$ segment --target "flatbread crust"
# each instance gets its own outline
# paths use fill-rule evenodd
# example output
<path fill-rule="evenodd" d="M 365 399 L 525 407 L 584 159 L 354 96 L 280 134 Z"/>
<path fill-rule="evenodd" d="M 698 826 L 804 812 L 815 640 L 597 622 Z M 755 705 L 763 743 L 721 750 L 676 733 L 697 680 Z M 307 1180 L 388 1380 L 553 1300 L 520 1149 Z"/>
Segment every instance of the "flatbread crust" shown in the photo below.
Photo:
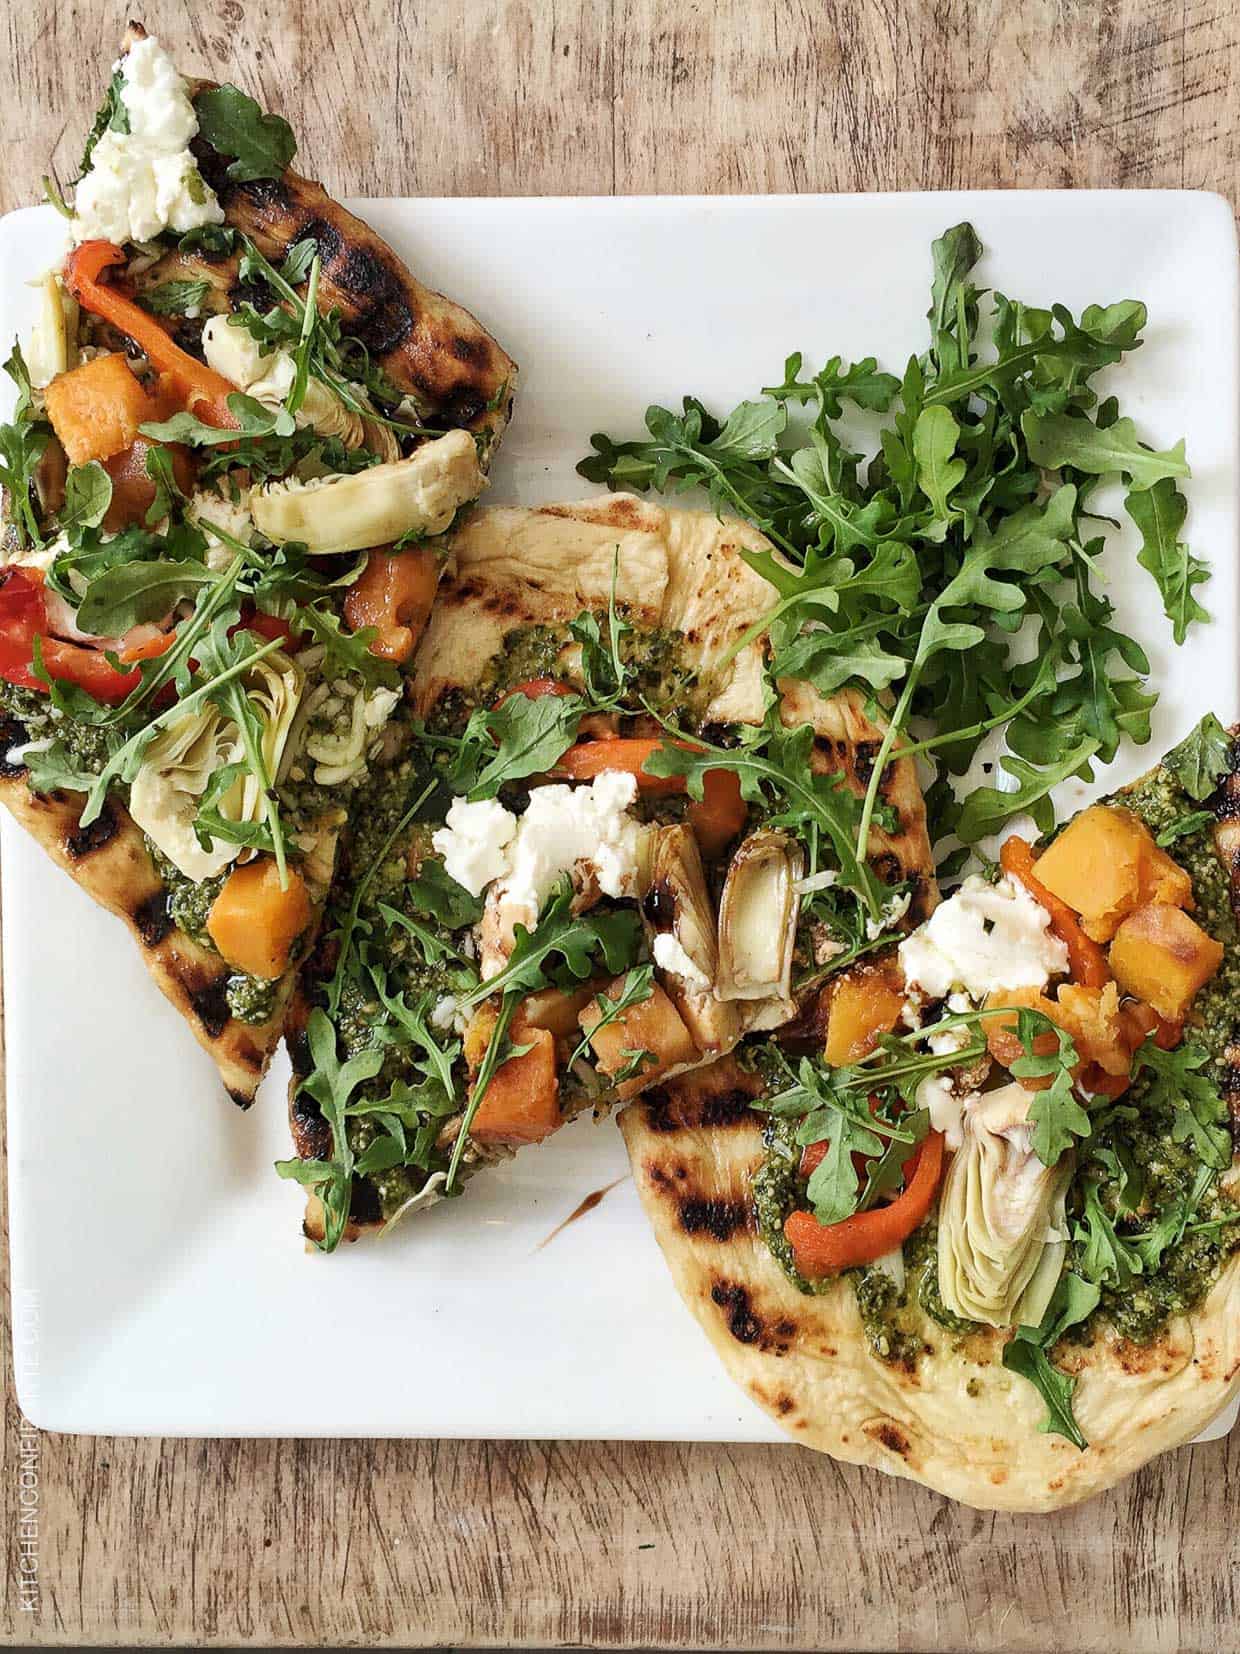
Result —
<path fill-rule="evenodd" d="M 681 1296 L 710 1339 L 728 1372 L 794 1439 L 841 1459 L 910 1478 L 977 1508 L 1042 1512 L 1070 1505 L 1109 1488 L 1159 1453 L 1190 1441 L 1240 1390 L 1240 1254 L 1231 1257 L 1204 1301 L 1148 1345 L 1134 1345 L 1105 1327 L 1091 1346 L 1060 1346 L 1056 1363 L 1077 1380 L 1072 1407 L 1089 1447 L 1084 1451 L 1038 1427 L 1046 1408 L 1032 1385 L 1000 1364 L 1007 1333 L 986 1327 L 961 1339 L 914 1309 L 913 1329 L 932 1349 L 912 1368 L 877 1358 L 868 1348 L 852 1285 L 843 1277 L 820 1294 L 804 1295 L 787 1279 L 758 1232 L 750 1181 L 764 1158 L 761 1120 L 749 1106 L 758 1084 L 727 1057 L 709 1069 L 655 1086 L 625 1111 L 620 1120 L 640 1196 Z M 1240 913 L 1240 774 L 1225 779 L 1215 800 L 1215 847 L 1230 876 L 1233 912 Z M 1240 1049 L 1232 1047 L 1224 1093 L 1234 1121 L 1240 1121 Z M 1240 1176 L 1240 1152 L 1227 1177 Z"/>
<path fill-rule="evenodd" d="M 295 978 L 289 972 L 278 990 L 274 1014 L 260 1025 L 243 1022 L 230 1013 L 225 992 L 231 971 L 218 955 L 195 942 L 176 927 L 168 911 L 168 891 L 147 848 L 144 836 L 121 801 L 110 796 L 98 818 L 86 829 L 79 826 L 84 800 L 81 794 L 59 791 L 42 798 L 29 791 L 23 766 L 5 761 L 0 765 L 0 799 L 17 821 L 65 872 L 98 903 L 124 921 L 139 944 L 152 979 L 185 1020 L 201 1046 L 212 1056 L 233 1102 L 248 1109 L 281 1034 L 284 1010 Z M 9 722 L 0 732 L 6 750 L 25 734 Z"/>

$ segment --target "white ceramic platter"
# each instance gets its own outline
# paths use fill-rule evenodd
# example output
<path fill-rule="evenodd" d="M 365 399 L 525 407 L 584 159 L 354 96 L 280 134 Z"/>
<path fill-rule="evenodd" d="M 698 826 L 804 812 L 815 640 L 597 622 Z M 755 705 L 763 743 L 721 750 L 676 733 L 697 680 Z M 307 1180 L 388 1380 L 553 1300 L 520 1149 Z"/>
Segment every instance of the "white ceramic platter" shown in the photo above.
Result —
<path fill-rule="evenodd" d="M 236 1111 L 117 923 L 93 906 L 5 817 L 2 833 L 11 1231 L 18 1397 L 32 1422 L 57 1431 L 189 1435 L 367 1435 L 779 1440 L 777 1429 L 728 1381 L 675 1292 L 628 1181 L 541 1251 L 540 1242 L 588 1195 L 627 1169 L 616 1126 L 582 1121 L 376 1244 L 308 1257 L 299 1238 L 301 1190 L 276 1178 L 270 1164 L 286 1153 L 283 1057 L 248 1115 Z M 1037 304 L 1145 299 L 1151 315 L 1146 344 L 1116 381 L 1145 438 L 1161 447 L 1185 436 L 1192 465 L 1190 538 L 1213 561 L 1212 624 L 1174 651 L 1150 583 L 1133 571 L 1131 535 L 1111 560 L 1120 614 L 1147 644 L 1162 697 L 1147 754 L 1126 754 L 1110 780 L 1131 776 L 1207 709 L 1237 716 L 1237 265 L 1232 213 L 1216 196 L 1132 192 L 796 198 L 374 201 L 356 205 L 423 279 L 471 307 L 523 366 L 516 419 L 498 460 L 489 499 L 531 504 L 593 492 L 573 474 L 593 430 L 637 434 L 645 405 L 693 392 L 720 410 L 781 376 L 786 353 L 875 355 L 895 372 L 924 344 L 931 239 L 967 216 L 985 241 L 984 283 Z M 59 255 L 63 230 L 50 209 L 27 209 L 0 224 L 0 340 L 27 329 L 35 305 L 26 283 Z"/>

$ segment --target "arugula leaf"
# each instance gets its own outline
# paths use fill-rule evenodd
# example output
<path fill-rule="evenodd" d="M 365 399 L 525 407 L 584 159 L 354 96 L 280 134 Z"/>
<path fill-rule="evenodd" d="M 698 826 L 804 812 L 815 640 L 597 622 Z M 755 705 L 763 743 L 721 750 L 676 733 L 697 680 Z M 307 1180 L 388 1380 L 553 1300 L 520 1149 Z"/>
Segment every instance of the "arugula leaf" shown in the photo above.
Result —
<path fill-rule="evenodd" d="M 399 671 L 395 664 L 373 653 L 369 646 L 377 634 L 373 626 L 351 631 L 345 628 L 335 610 L 317 603 L 298 609 L 296 619 L 298 628 L 309 633 L 324 650 L 323 675 L 328 678 L 355 677 L 368 690 L 379 688 L 398 689 L 401 681 Z"/>
<path fill-rule="evenodd" d="M 237 430 L 208 425 L 189 412 L 181 411 L 164 421 L 148 421 L 139 426 L 139 433 L 162 445 L 175 443 L 206 447 L 234 444 L 238 442 Z M 234 392 L 226 398 L 228 407 L 238 420 L 243 437 L 291 436 L 296 428 L 292 416 L 282 407 L 273 411 L 242 392 Z"/>
<path fill-rule="evenodd" d="M 317 1189 L 324 1208 L 324 1239 L 315 1243 L 324 1253 L 336 1250 L 348 1224 L 355 1162 L 346 1127 L 346 1114 L 350 1099 L 359 1085 L 376 1076 L 383 1063 L 383 1052 L 378 1048 L 361 1051 L 342 1064 L 338 1056 L 335 1030 L 324 1012 L 319 1008 L 312 1010 L 307 1026 L 307 1039 L 314 1066 L 299 1088 L 315 1099 L 331 1132 L 333 1151 L 332 1161 L 298 1159 L 276 1162 L 278 1175 Z"/>
<path fill-rule="evenodd" d="M 1140 1252 L 1118 1233 L 1111 1219 L 1101 1204 L 1096 1179 L 1086 1179 L 1083 1189 L 1084 1206 L 1082 1220 L 1073 1225 L 1073 1238 L 1079 1248 L 1077 1266 L 1087 1280 L 1126 1291 L 1134 1277 L 1143 1273 L 1144 1265 Z"/>
<path fill-rule="evenodd" d="M 1087 1319 L 1101 1300 L 1098 1286 L 1068 1271 L 1060 1278 L 1039 1328 L 1021 1326 L 1003 1350 L 1003 1366 L 1031 1382 L 1047 1406 L 1047 1415 L 1039 1424 L 1039 1431 L 1062 1435 L 1084 1452 L 1088 1444 L 1075 1419 L 1071 1404 L 1077 1381 L 1053 1366 L 1047 1353 L 1070 1327 Z"/>
<path fill-rule="evenodd" d="M 227 169 L 227 177 L 236 182 L 279 178 L 291 162 L 296 150 L 296 143 L 289 123 L 278 115 L 263 113 L 257 102 L 232 85 L 219 85 L 200 91 L 193 102 L 201 137 L 220 155 L 233 158 Z"/>
<path fill-rule="evenodd" d="M 1080 1058 L 1071 1036 L 1040 1012 L 1022 1008 L 1018 1011 L 1017 1033 L 1025 1053 L 1011 1064 L 1011 1072 L 1017 1079 L 1053 1077 L 1051 1086 L 1032 1093 L 1027 1118 L 1032 1127 L 1031 1140 L 1035 1153 L 1045 1166 L 1054 1166 L 1068 1148 L 1072 1147 L 1074 1137 L 1087 1138 L 1092 1130 L 1089 1116 L 1076 1099 L 1073 1090 L 1072 1069 L 1078 1066 Z M 1040 1054 L 1034 1049 L 1037 1038 L 1055 1035 L 1057 1047 L 1053 1053 Z"/>
<path fill-rule="evenodd" d="M 1132 491 L 1143 491 L 1164 479 L 1191 476 L 1182 440 L 1172 449 L 1162 453 L 1147 448 L 1138 440 L 1133 420 L 1122 417 L 1103 430 L 1083 415 L 1040 413 L 1029 411 L 1022 418 L 1021 425 L 1032 460 L 1048 470 L 1059 470 L 1067 466 L 1086 473 L 1100 475 L 1119 473 L 1129 478 Z"/>
<path fill-rule="evenodd" d="M 195 227 L 181 235 L 177 244 L 179 250 L 188 253 L 200 253 L 210 261 L 229 256 L 235 249 L 239 233 L 232 227 L 221 223 Z"/>
<path fill-rule="evenodd" d="M 84 769 L 78 759 L 70 753 L 60 740 L 55 739 L 46 747 L 27 747 L 22 760 L 27 770 L 27 782 L 33 792 L 43 795 L 60 790 L 87 793 L 96 780 L 94 772 Z"/>
<path fill-rule="evenodd" d="M 1086 738 L 1053 765 L 1041 770 L 1016 755 L 1006 755 L 1000 761 L 1003 770 L 1015 777 L 1018 784 L 1014 789 L 976 788 L 964 801 L 955 829 L 962 842 L 971 845 L 997 831 L 1015 814 L 1030 813 L 1043 831 L 1053 824 L 1053 810 L 1047 794 L 1069 776 L 1088 774 L 1087 765 L 1098 749 L 1098 741 Z"/>
<path fill-rule="evenodd" d="M 182 279 L 168 281 L 139 293 L 138 298 L 143 308 L 155 315 L 174 316 L 185 316 L 199 309 L 210 288 L 210 283 L 204 279 Z"/>
<path fill-rule="evenodd" d="M 106 513 L 111 502 L 113 489 L 112 480 L 100 462 L 94 459 L 81 466 L 73 467 L 68 471 L 65 484 L 65 501 L 58 514 L 59 527 L 70 537 L 83 529 L 98 527 Z"/>
<path fill-rule="evenodd" d="M 450 776 L 455 789 L 472 801 L 496 797 L 502 785 L 551 770 L 574 741 L 585 706 L 579 697 L 542 696 L 534 699 L 516 694 L 490 710 L 479 709 L 471 716 Z"/>
<path fill-rule="evenodd" d="M 1175 1143 L 1191 1142 L 1194 1154 L 1205 1166 L 1221 1172 L 1230 1165 L 1232 1152 L 1227 1107 L 1214 1081 L 1200 1071 L 1212 1063 L 1209 1051 L 1191 1039 L 1171 1051 L 1162 1051 L 1149 1037 L 1134 1055 L 1133 1078 L 1149 1071 L 1150 1077 L 1146 1092 L 1146 1106 L 1167 1108 L 1172 1116 L 1172 1135 Z"/>
<path fill-rule="evenodd" d="M 437 919 L 451 930 L 459 929 L 476 923 L 482 918 L 483 906 L 481 898 L 474 896 L 448 873 L 441 857 L 427 856 L 422 860 L 416 876 L 408 881 L 405 887 L 405 900 L 416 911 Z"/>
<path fill-rule="evenodd" d="M 1175 778 L 1190 798 L 1199 803 L 1207 800 L 1233 768 L 1235 744 L 1232 737 L 1213 713 L 1207 713 L 1183 741 L 1164 756 L 1163 765 Z"/>
<path fill-rule="evenodd" d="M 131 132 L 129 114 L 121 95 L 124 84 L 123 70 L 119 67 L 112 72 L 102 105 L 97 112 L 78 165 L 78 182 L 90 168 L 95 147 L 105 131 L 110 130 L 123 134 Z"/>
<path fill-rule="evenodd" d="M 1209 613 L 1193 595 L 1194 589 L 1209 579 L 1209 567 L 1177 538 L 1187 515 L 1187 502 L 1170 478 L 1165 478 L 1143 491 L 1131 490 L 1125 498 L 1125 509 L 1141 533 L 1143 542 L 1137 561 L 1153 576 L 1163 598 L 1165 614 L 1172 623 L 1174 642 L 1183 644 L 1192 623 L 1209 621 Z"/>
<path fill-rule="evenodd" d="M 954 458 L 961 429 L 946 407 L 938 406 L 924 409 L 917 420 L 913 437 L 913 452 L 917 467 L 919 485 L 929 500 L 936 517 L 946 519 L 951 511 L 947 498 L 965 477 L 967 465 L 963 459 Z"/>
<path fill-rule="evenodd" d="M 78 624 L 83 630 L 98 636 L 118 636 L 134 625 L 159 621 L 171 612 L 179 602 L 213 584 L 218 576 L 199 561 L 130 561 L 107 569 L 90 583 L 78 609 Z"/>
<path fill-rule="evenodd" d="M 35 418 L 32 408 L 32 388 L 28 371 L 19 344 L 15 341 L 11 352 L 3 367 L 16 386 L 18 393 L 11 422 L 0 426 L 0 483 L 7 495 L 8 518 L 16 534 L 19 547 L 43 544 L 32 496 L 35 470 L 50 438 L 50 429 Z"/>
<path fill-rule="evenodd" d="M 776 400 L 804 402 L 816 399 L 825 418 L 838 419 L 843 412 L 842 401 L 847 400 L 862 408 L 879 413 L 886 412 L 901 383 L 894 375 L 879 371 L 875 357 L 865 358 L 847 366 L 839 355 L 830 358 L 819 372 L 806 381 L 799 380 L 803 362 L 802 353 L 796 352 L 786 358 L 784 380 L 780 386 L 764 387 L 762 395 Z"/>
<path fill-rule="evenodd" d="M 611 912 L 595 909 L 572 915 L 573 887 L 566 875 L 559 882 L 532 931 L 517 923 L 514 942 L 506 966 L 471 992 L 462 1002 L 466 1009 L 493 995 L 519 991 L 527 993 L 548 984 L 547 959 L 559 954 L 569 976 L 584 981 L 601 963 L 613 977 L 631 966 L 641 943 L 641 922 L 636 912 L 626 909 Z"/>
<path fill-rule="evenodd" d="M 1216 819 L 1212 811 L 1199 810 L 1186 813 L 1172 821 L 1157 834 L 1155 841 L 1159 847 L 1168 848 L 1181 838 L 1191 836 L 1214 825 Z"/>

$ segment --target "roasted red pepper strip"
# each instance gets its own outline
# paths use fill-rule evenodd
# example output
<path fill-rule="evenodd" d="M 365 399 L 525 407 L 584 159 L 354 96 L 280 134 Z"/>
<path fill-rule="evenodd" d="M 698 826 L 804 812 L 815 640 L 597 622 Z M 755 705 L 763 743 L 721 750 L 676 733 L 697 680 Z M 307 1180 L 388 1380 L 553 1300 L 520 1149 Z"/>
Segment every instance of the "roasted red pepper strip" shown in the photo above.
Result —
<path fill-rule="evenodd" d="M 107 320 L 139 345 L 154 368 L 174 378 L 190 411 L 205 423 L 224 429 L 238 428 L 239 422 L 228 406 L 226 398 L 236 393 L 236 386 L 177 346 L 157 320 L 117 288 L 100 280 L 104 270 L 126 261 L 122 248 L 101 239 L 84 242 L 67 256 L 64 272 L 65 285 L 71 294 L 87 310 Z"/>
<path fill-rule="evenodd" d="M 825 1226 L 809 1211 L 794 1211 L 785 1221 L 784 1234 L 792 1247 L 796 1268 L 810 1280 L 837 1274 L 846 1269 L 873 1262 L 902 1243 L 927 1216 L 937 1191 L 942 1172 L 944 1143 L 943 1134 L 933 1129 L 905 1164 L 905 1190 L 892 1202 Z"/>
<path fill-rule="evenodd" d="M 43 664 L 50 677 L 77 684 L 98 700 L 109 703 L 120 702 L 140 681 L 139 671 L 117 672 L 107 661 L 102 651 L 48 636 L 41 578 L 34 572 L 19 566 L 10 569 L 0 585 L 0 677 L 11 683 L 46 694 L 48 686 L 33 674 L 34 638 L 40 638 Z"/>

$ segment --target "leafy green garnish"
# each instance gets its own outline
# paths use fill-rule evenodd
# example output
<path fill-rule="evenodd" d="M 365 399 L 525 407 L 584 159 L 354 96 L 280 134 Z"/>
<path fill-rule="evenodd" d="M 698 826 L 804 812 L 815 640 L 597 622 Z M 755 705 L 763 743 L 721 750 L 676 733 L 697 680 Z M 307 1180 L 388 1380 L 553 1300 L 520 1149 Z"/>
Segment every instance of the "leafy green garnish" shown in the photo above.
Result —
<path fill-rule="evenodd" d="M 35 469 L 45 450 L 50 436 L 50 429 L 35 417 L 32 406 L 32 388 L 28 370 L 19 345 L 15 340 L 11 353 L 2 367 L 16 386 L 18 393 L 11 422 L 0 426 L 0 483 L 7 495 L 9 521 L 14 529 L 20 547 L 43 544 L 32 496 Z"/>
<path fill-rule="evenodd" d="M 1183 741 L 1165 755 L 1163 765 L 1179 783 L 1190 798 L 1200 803 L 1209 798 L 1223 778 L 1231 772 L 1234 761 L 1234 740 L 1213 713 L 1207 713 Z"/>
<path fill-rule="evenodd" d="M 113 489 L 112 480 L 100 462 L 92 460 L 83 465 L 70 468 L 66 478 L 64 503 L 58 514 L 59 527 L 69 536 L 75 536 L 81 529 L 99 527 L 111 503 Z"/>
<path fill-rule="evenodd" d="M 1208 621 L 1209 613 L 1194 597 L 1194 589 L 1209 579 L 1209 569 L 1178 537 L 1187 513 L 1187 502 L 1170 478 L 1163 478 L 1144 491 L 1131 490 L 1125 499 L 1125 509 L 1141 533 L 1143 542 L 1138 561 L 1154 578 L 1163 597 L 1165 613 L 1172 624 L 1174 641 L 1183 645 L 1192 623 Z"/>
<path fill-rule="evenodd" d="M 1063 1373 L 1052 1364 L 1047 1353 L 1070 1327 L 1086 1320 L 1098 1305 L 1100 1294 L 1098 1286 L 1068 1272 L 1061 1277 L 1042 1322 L 1038 1328 L 1022 1326 L 1004 1348 L 1002 1360 L 1004 1367 L 1026 1378 L 1039 1392 L 1047 1406 L 1047 1415 L 1039 1424 L 1039 1431 L 1062 1435 L 1083 1452 L 1088 1444 L 1073 1414 L 1072 1400 L 1077 1380 Z"/>
<path fill-rule="evenodd" d="M 472 714 L 455 756 L 450 775 L 454 790 L 474 801 L 495 797 L 504 784 L 550 771 L 574 742 L 584 709 L 580 697 L 547 695 L 534 698 L 514 694 L 490 710 L 478 709 Z"/>
<path fill-rule="evenodd" d="M 170 316 L 184 316 L 199 309 L 209 290 L 210 284 L 204 279 L 169 280 L 139 294 L 140 304 L 152 314 Z"/>
<path fill-rule="evenodd" d="M 634 1005 L 644 1002 L 651 997 L 653 990 L 653 967 L 648 965 L 634 967 L 627 972 L 615 997 L 603 992 L 596 996 L 595 1006 L 600 1013 L 599 1019 L 584 1035 L 570 1056 L 567 1066 L 570 1068 L 593 1047 L 594 1041 L 599 1032 L 612 1024 Z M 629 1074 L 609 1076 L 610 1084 L 620 1084 Z"/>
<path fill-rule="evenodd" d="M 1164 1107 L 1172 1113 L 1172 1139 L 1178 1143 L 1189 1142 L 1196 1157 L 1205 1166 L 1221 1172 L 1230 1165 L 1232 1152 L 1227 1107 L 1214 1081 L 1201 1071 L 1212 1062 L 1208 1051 L 1190 1038 L 1172 1051 L 1163 1051 L 1150 1037 L 1136 1052 L 1133 1065 L 1134 1078 L 1147 1071 L 1151 1074 L 1146 1091 L 1146 1107 Z"/>
<path fill-rule="evenodd" d="M 1018 1079 L 1053 1077 L 1050 1086 L 1033 1092 L 1027 1117 L 1032 1127 L 1031 1141 L 1035 1152 L 1045 1166 L 1054 1166 L 1076 1138 L 1087 1138 L 1092 1128 L 1089 1116 L 1076 1099 L 1073 1089 L 1072 1070 L 1079 1065 L 1080 1057 L 1070 1036 L 1040 1012 L 1020 1008 L 1017 1017 L 1017 1033 L 1025 1053 L 1011 1064 L 1011 1072 Z M 1055 1036 L 1057 1050 L 1040 1055 L 1035 1048 L 1035 1041 Z"/>
<path fill-rule="evenodd" d="M 227 177 L 236 182 L 279 178 L 291 162 L 296 150 L 296 142 L 288 122 L 278 115 L 264 113 L 257 102 L 232 85 L 219 85 L 202 90 L 194 100 L 200 135 L 218 154 L 233 158 L 227 169 Z"/>
<path fill-rule="evenodd" d="M 134 625 L 162 620 L 183 599 L 193 597 L 217 578 L 203 563 L 192 561 L 160 560 L 122 563 L 108 568 L 90 583 L 78 609 L 78 624 L 86 631 L 99 636 L 118 636 Z"/>
<path fill-rule="evenodd" d="M 449 929 L 458 929 L 478 922 L 482 915 L 483 907 L 481 899 L 475 896 L 448 874 L 442 858 L 429 856 L 422 859 L 417 875 L 405 885 L 406 902 L 416 911 L 438 920 Z"/>
<path fill-rule="evenodd" d="M 1167 848 L 1183 837 L 1187 837 L 1214 825 L 1216 818 L 1211 811 L 1199 810 L 1186 813 L 1173 820 L 1157 834 L 1155 842 L 1162 848 Z"/>
<path fill-rule="evenodd" d="M 463 999 L 466 1009 L 493 995 L 518 991 L 529 993 L 560 977 L 582 981 L 601 966 L 614 977 L 632 965 L 641 941 L 641 922 L 635 911 L 592 909 L 575 916 L 572 912 L 573 888 L 567 875 L 559 881 L 532 932 L 519 922 L 515 927 L 513 948 L 504 967 Z M 547 963 L 557 955 L 563 963 L 560 971 Z"/>
<path fill-rule="evenodd" d="M 116 68 L 111 75 L 102 105 L 97 112 L 78 165 L 78 180 L 89 170 L 95 146 L 106 130 L 111 130 L 127 135 L 130 131 L 129 114 L 121 96 L 124 78 L 121 68 Z"/>

